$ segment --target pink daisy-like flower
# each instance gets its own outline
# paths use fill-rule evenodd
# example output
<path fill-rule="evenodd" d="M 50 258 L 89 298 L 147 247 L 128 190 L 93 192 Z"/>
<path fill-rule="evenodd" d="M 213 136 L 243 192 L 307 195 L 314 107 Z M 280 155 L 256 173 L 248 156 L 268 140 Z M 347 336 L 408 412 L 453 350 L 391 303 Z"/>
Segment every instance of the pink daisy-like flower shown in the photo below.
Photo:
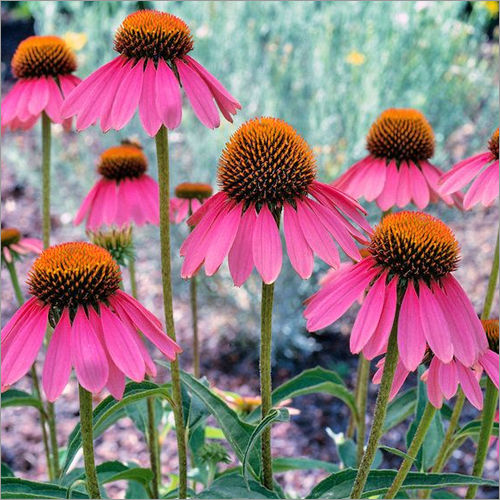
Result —
<path fill-rule="evenodd" d="M 241 107 L 216 78 L 188 54 L 193 48 L 193 40 L 188 26 L 176 16 L 152 10 L 142 10 L 128 15 L 116 32 L 114 48 L 120 55 L 93 73 L 66 98 L 63 108 L 63 117 L 77 116 L 76 129 L 82 130 L 100 120 L 101 130 L 106 131 L 111 129 L 120 130 L 128 123 L 138 108 L 141 122 L 146 132 L 152 137 L 157 133 L 162 124 L 169 129 L 177 128 L 181 122 L 182 110 L 181 85 L 198 119 L 209 128 L 217 128 L 220 124 L 219 110 L 228 121 L 232 122 L 232 117 Z"/>
<path fill-rule="evenodd" d="M 136 143 L 124 141 L 122 145 L 110 148 L 103 152 L 100 157 L 97 170 L 102 177 L 94 186 L 85 198 L 74 220 L 74 224 L 78 225 L 87 217 L 86 228 L 92 230 L 97 229 L 103 225 L 115 225 L 119 227 L 133 223 L 139 226 L 146 224 L 159 224 L 159 190 L 157 182 L 145 173 L 147 169 L 147 160 L 140 146 Z"/>
<path fill-rule="evenodd" d="M 54 36 L 31 36 L 20 43 L 12 59 L 12 72 L 18 80 L 2 101 L 1 126 L 2 131 L 6 128 L 28 130 L 35 124 L 42 112 L 46 112 L 52 122 L 62 123 L 61 110 L 63 99 L 81 80 L 72 74 L 77 68 L 75 55 L 61 38 Z M 67 129 L 70 125 L 72 120 L 67 120 L 63 123 Z"/>
<path fill-rule="evenodd" d="M 459 191 L 473 180 L 463 200 L 463 207 L 467 210 L 479 203 L 486 207 L 491 206 L 498 197 L 499 189 L 499 128 L 493 134 L 489 142 L 489 151 L 481 153 L 466 159 L 458 163 L 439 180 L 440 192 L 446 196 Z"/>
<path fill-rule="evenodd" d="M 266 284 L 274 282 L 280 273 L 282 262 L 282 249 L 279 224 L 282 211 L 286 245 L 292 266 L 302 278 L 307 279 L 312 274 L 314 253 L 334 268 L 340 265 L 340 257 L 335 242 L 354 260 L 362 258 L 354 240 L 366 242 L 364 235 L 352 225 L 349 218 L 369 233 L 371 229 L 363 215 L 364 211 L 357 202 L 336 188 L 316 181 L 316 165 L 312 151 L 295 129 L 280 119 L 266 117 L 249 120 L 235 132 L 226 145 L 219 162 L 218 179 L 222 190 L 204 203 L 187 222 L 195 227 L 182 246 L 180 252 L 184 259 L 181 273 L 183 278 L 191 278 L 204 264 L 206 275 L 214 275 L 227 255 L 231 275 L 237 287 L 245 282 L 255 267 Z"/>
<path fill-rule="evenodd" d="M 1 230 L 1 246 L 2 258 L 9 263 L 19 257 L 30 253 L 39 254 L 43 251 L 43 243 L 41 240 L 34 238 L 24 238 L 16 228 L 5 228 Z"/>
<path fill-rule="evenodd" d="M 209 184 L 199 183 L 189 183 L 185 182 L 178 185 L 175 189 L 175 197 L 170 198 L 170 221 L 173 223 L 178 224 L 190 216 L 200 208 L 206 199 L 210 197 L 213 191 L 211 186 Z"/>
<path fill-rule="evenodd" d="M 444 399 L 450 399 L 456 394 L 459 384 L 465 395 L 474 407 L 481 411 L 483 404 L 483 396 L 480 386 L 479 381 L 484 370 L 497 389 L 499 389 L 498 320 L 483 320 L 482 324 L 488 340 L 488 349 L 480 355 L 476 363 L 471 367 L 465 365 L 455 358 L 448 363 L 444 363 L 428 351 L 425 361 L 430 361 L 429 368 L 422 374 L 422 380 L 426 382 L 429 401 L 437 408 L 441 408 Z M 397 366 L 393 383 L 391 388 L 390 399 L 394 398 L 402 386 L 410 372 L 400 359 Z M 384 369 L 384 357 L 377 364 L 378 369 L 373 378 L 374 383 L 380 383 Z"/>
<path fill-rule="evenodd" d="M 115 398 L 120 399 L 123 394 L 126 376 L 135 381 L 142 381 L 146 374 L 155 376 L 156 368 L 141 338 L 140 332 L 158 348 L 169 360 L 173 360 L 181 350 L 177 344 L 164 333 L 160 321 L 137 301 L 119 289 L 121 278 L 119 266 L 107 251 L 93 244 L 72 242 L 51 247 L 44 251 L 32 266 L 28 281 L 32 298 L 17 311 L 1 332 L 1 368 L 2 390 L 6 389 L 28 372 L 42 345 L 48 321 L 55 328 L 48 347 L 43 368 L 42 383 L 48 400 L 53 401 L 60 395 L 67 383 L 73 366 L 79 383 L 90 392 L 98 393 L 106 386 Z"/>
<path fill-rule="evenodd" d="M 389 337 L 397 309 L 398 296 L 401 301 L 398 323 L 397 341 L 401 361 L 407 370 L 412 371 L 421 363 L 428 345 L 434 355 L 443 363 L 450 363 L 454 357 L 467 367 L 474 366 L 488 347 L 487 339 L 481 324 L 466 294 L 452 274 L 456 268 L 459 257 L 459 246 L 450 229 L 441 221 L 429 215 L 418 212 L 402 212 L 385 216 L 375 230 L 368 248 L 369 255 L 326 284 L 308 300 L 304 314 L 307 320 L 307 329 L 313 331 L 326 327 L 341 317 L 364 291 L 368 290 L 351 332 L 350 343 L 351 353 L 362 353 L 369 360 L 386 352 Z"/>
<path fill-rule="evenodd" d="M 385 211 L 395 206 L 402 208 L 412 202 L 420 209 L 424 209 L 430 202 L 437 202 L 439 198 L 449 205 L 461 206 L 461 194 L 450 195 L 440 193 L 438 183 L 444 172 L 429 162 L 434 153 L 434 132 L 422 113 L 413 109 L 386 109 L 372 125 L 367 136 L 367 148 L 370 154 L 353 165 L 338 179 L 332 185 L 344 191 L 356 199 L 363 197 L 370 202 L 375 200 L 380 209 Z"/>

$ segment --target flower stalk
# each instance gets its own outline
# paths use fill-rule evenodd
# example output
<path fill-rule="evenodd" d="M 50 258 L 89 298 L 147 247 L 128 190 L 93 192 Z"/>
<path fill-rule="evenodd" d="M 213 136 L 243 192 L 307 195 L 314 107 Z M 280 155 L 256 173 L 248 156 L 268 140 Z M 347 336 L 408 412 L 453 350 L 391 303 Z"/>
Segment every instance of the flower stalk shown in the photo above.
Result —
<path fill-rule="evenodd" d="M 272 389 L 271 366 L 272 334 L 272 315 L 274 291 L 274 284 L 266 284 L 263 282 L 262 286 L 261 319 L 260 371 L 261 399 L 262 399 L 261 412 L 261 417 L 263 420 L 272 409 Z M 271 491 L 273 488 L 272 456 L 271 451 L 271 428 L 267 427 L 262 433 L 262 453 L 263 485 Z"/>
<path fill-rule="evenodd" d="M 407 453 L 408 457 L 404 459 L 389 489 L 385 495 L 385 498 L 390 499 L 395 498 L 407 475 L 423 443 L 426 434 L 433 419 L 436 412 L 436 408 L 428 402 L 425 408 Z"/>
<path fill-rule="evenodd" d="M 51 123 L 50 119 L 46 113 L 42 111 L 42 117 L 41 121 L 42 125 L 42 222 L 43 242 L 44 248 L 50 247 L 50 234 L 51 230 L 50 209 L 50 200 L 51 154 Z"/>
<path fill-rule="evenodd" d="M 200 360 L 199 345 L 198 322 L 197 292 L 197 278 L 195 274 L 190 280 L 190 300 L 192 317 L 193 339 L 193 371 L 195 378 L 200 378 Z M 193 214 L 192 205 L 192 200 L 189 200 L 189 205 L 188 218 Z M 191 232 L 194 227 L 190 227 Z"/>
<path fill-rule="evenodd" d="M 388 343 L 383 373 L 376 402 L 372 427 L 366 449 L 361 460 L 350 497 L 354 499 L 360 498 L 367 480 L 369 472 L 375 456 L 379 441 L 383 433 L 383 426 L 385 419 L 390 393 L 398 359 L 397 334 L 398 326 L 398 321 L 401 304 L 401 300 L 398 299 L 395 316 Z"/>
<path fill-rule="evenodd" d="M 89 498 L 96 499 L 100 499 L 101 497 L 97 475 L 94 456 L 93 433 L 93 429 L 92 420 L 93 416 L 92 407 L 92 394 L 85 389 L 79 384 L 80 417 L 83 455 L 86 480 L 85 481 Z"/>
<path fill-rule="evenodd" d="M 357 465 L 359 466 L 363 457 L 366 425 L 365 417 L 367 402 L 367 396 L 370 372 L 370 361 L 365 358 L 361 352 L 359 358 L 359 378 L 357 382 L 356 405 L 358 412 L 358 419 L 356 431 L 357 449 Z"/>
<path fill-rule="evenodd" d="M 160 227 L 161 259 L 163 294 L 166 327 L 167 333 L 171 339 L 176 340 L 173 312 L 173 305 L 171 271 L 170 221 L 169 178 L 169 150 L 167 129 L 162 125 L 155 137 L 156 144 L 160 200 Z M 187 490 L 187 460 L 186 439 L 184 427 L 179 363 L 176 359 L 171 362 L 172 392 L 174 404 L 172 409 L 174 414 L 179 460 L 179 498 L 186 498 Z"/>

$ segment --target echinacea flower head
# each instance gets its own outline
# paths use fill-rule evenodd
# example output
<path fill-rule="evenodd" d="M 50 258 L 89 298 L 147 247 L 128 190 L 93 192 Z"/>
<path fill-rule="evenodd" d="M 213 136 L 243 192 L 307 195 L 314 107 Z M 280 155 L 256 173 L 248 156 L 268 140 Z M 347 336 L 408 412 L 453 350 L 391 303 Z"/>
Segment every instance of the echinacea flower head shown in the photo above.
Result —
<path fill-rule="evenodd" d="M 43 387 L 49 401 L 54 401 L 61 393 L 68 381 L 73 365 L 79 383 L 90 392 L 98 393 L 106 386 L 116 399 L 122 398 L 126 376 L 137 382 L 142 381 L 146 374 L 155 376 L 156 368 L 142 340 L 140 332 L 158 348 L 169 360 L 173 360 L 181 350 L 178 345 L 165 334 L 159 320 L 132 297 L 120 290 L 121 275 L 119 266 L 106 250 L 90 243 L 71 242 L 51 247 L 42 252 L 31 268 L 28 279 L 29 291 L 32 296 L 14 315 L 1 332 L 1 368 L 2 390 L 6 389 L 22 377 L 32 365 L 42 344 L 48 321 L 54 327 L 45 358 L 42 379 Z"/>
<path fill-rule="evenodd" d="M 241 106 L 213 75 L 188 54 L 193 50 L 194 44 L 190 29 L 184 21 L 172 14 L 151 10 L 141 10 L 127 16 L 115 34 L 114 48 L 120 55 L 90 75 L 64 102 L 63 116 L 77 116 L 76 126 L 79 131 L 99 121 L 103 132 L 111 129 L 120 130 L 128 123 L 138 108 L 141 122 L 145 130 L 150 136 L 154 136 L 162 125 L 170 129 L 178 127 L 181 121 L 182 111 L 181 86 L 186 94 L 195 114 L 204 125 L 213 129 L 220 125 L 219 110 L 229 122 Z"/>
<path fill-rule="evenodd" d="M 11 65 L 13 74 L 18 80 L 2 101 L 1 128 L 19 129 L 26 130 L 31 128 L 36 122 L 44 110 L 54 123 L 62 123 L 61 110 L 63 99 L 81 80 L 72 74 L 77 68 L 76 58 L 72 51 L 61 38 L 54 36 L 31 36 L 21 42 L 13 56 Z M 72 121 L 65 121 L 65 127 L 69 126 Z"/>
<path fill-rule="evenodd" d="M 424 209 L 430 202 L 436 202 L 440 198 L 449 205 L 461 206 L 461 195 L 440 194 L 438 182 L 444 172 L 430 163 L 435 147 L 434 133 L 426 118 L 420 111 L 413 109 L 396 109 L 392 108 L 384 111 L 371 126 L 366 139 L 366 145 L 369 155 L 350 167 L 333 185 L 357 199 L 363 197 L 368 201 L 375 201 L 381 210 L 385 211 L 396 206 L 402 208 L 412 202 L 420 209 Z"/>
<path fill-rule="evenodd" d="M 459 260 L 459 246 L 451 230 L 441 221 L 430 215 L 419 212 L 402 212 L 385 216 L 375 229 L 368 247 L 369 255 L 332 279 L 328 280 L 308 301 L 304 314 L 307 320 L 307 327 L 311 332 L 326 327 L 341 317 L 363 292 L 367 292 L 352 329 L 350 340 L 350 348 L 353 353 L 362 352 L 368 360 L 385 353 L 390 333 L 395 320 L 398 301 L 401 305 L 397 322 L 397 342 L 401 360 L 407 371 L 413 371 L 422 362 L 428 345 L 433 355 L 443 363 L 449 363 L 454 357 L 467 367 L 473 366 L 488 348 L 485 332 L 467 296 L 453 275 Z"/>
<path fill-rule="evenodd" d="M 440 179 L 440 193 L 447 195 L 457 192 L 466 186 L 471 183 L 464 197 L 463 203 L 463 207 L 467 210 L 478 204 L 488 207 L 494 204 L 499 192 L 499 129 L 497 129 L 489 140 L 488 151 L 470 157 L 458 163 Z"/>
<path fill-rule="evenodd" d="M 108 149 L 101 154 L 97 167 L 97 171 L 101 178 L 86 196 L 74 220 L 75 225 L 79 224 L 86 218 L 86 228 L 92 230 L 98 229 L 104 225 L 115 225 L 119 227 L 133 223 L 139 226 L 149 223 L 158 225 L 159 221 L 159 191 L 157 182 L 146 173 L 148 164 L 147 159 L 139 144 L 129 142 L 125 142 L 120 145 Z"/>
<path fill-rule="evenodd" d="M 499 323 L 498 319 L 482 320 L 481 322 L 487 337 L 489 348 L 484 351 L 473 366 L 467 366 L 455 357 L 449 363 L 444 363 L 427 349 L 423 362 L 429 367 L 422 375 L 422 380 L 426 383 L 429 401 L 437 408 L 441 408 L 444 399 L 450 399 L 456 394 L 459 384 L 468 399 L 474 407 L 481 410 L 483 405 L 483 397 L 479 382 L 484 371 L 495 386 L 499 389 L 499 365 L 498 342 Z M 394 398 L 404 383 L 410 372 L 399 359 L 390 393 L 390 399 Z M 373 383 L 380 383 L 384 368 L 385 361 L 383 357 L 377 364 L 378 369 L 373 378 Z"/>
<path fill-rule="evenodd" d="M 181 222 L 200 208 L 203 203 L 212 195 L 213 190 L 211 185 L 203 183 L 192 183 L 187 182 L 177 185 L 174 191 L 175 196 L 170 199 L 170 222 L 177 224 Z"/>
<path fill-rule="evenodd" d="M 94 231 L 87 230 L 87 236 L 92 243 L 108 251 L 119 265 L 126 266 L 134 259 L 134 249 L 132 233 L 132 226 L 125 226 L 120 228 L 113 227 L 109 229 Z"/>
<path fill-rule="evenodd" d="M 340 257 L 335 242 L 353 259 L 360 260 L 360 254 L 354 240 L 366 241 L 364 235 L 351 224 L 350 219 L 367 232 L 372 230 L 364 218 L 362 206 L 338 189 L 316 181 L 316 163 L 312 151 L 304 139 L 288 124 L 277 118 L 262 117 L 245 122 L 230 138 L 219 160 L 218 179 L 221 191 L 210 198 L 187 222 L 196 226 L 181 247 L 181 255 L 185 257 L 181 273 L 184 278 L 191 278 L 204 263 L 207 276 L 214 274 L 227 255 L 230 271 L 235 285 L 239 286 L 245 282 L 255 266 L 265 283 L 273 283 L 281 272 L 282 252 L 279 224 L 282 211 L 285 238 L 289 257 L 294 268 L 302 278 L 307 279 L 312 273 L 315 253 L 332 267 L 339 267 Z"/>
<path fill-rule="evenodd" d="M 41 240 L 34 238 L 24 238 L 18 229 L 14 228 L 3 228 L 1 231 L 1 251 L 2 259 L 9 263 L 30 253 L 39 254 L 43 251 L 43 243 Z"/>

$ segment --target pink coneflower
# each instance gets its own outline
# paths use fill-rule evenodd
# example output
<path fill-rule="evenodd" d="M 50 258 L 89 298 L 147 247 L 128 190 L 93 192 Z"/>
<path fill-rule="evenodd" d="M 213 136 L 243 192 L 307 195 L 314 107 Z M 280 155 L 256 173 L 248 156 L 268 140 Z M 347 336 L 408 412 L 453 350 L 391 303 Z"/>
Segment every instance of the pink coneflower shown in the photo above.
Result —
<path fill-rule="evenodd" d="M 441 195 L 437 183 L 444 173 L 428 161 L 434 155 L 434 132 L 422 113 L 413 109 L 386 109 L 372 125 L 367 136 L 367 148 L 370 154 L 350 167 L 333 185 L 357 199 L 364 196 L 367 201 L 375 201 L 381 210 L 385 211 L 395 206 L 402 208 L 412 202 L 420 209 L 424 209 L 430 202 L 436 202 L 440 198 L 449 205 L 461 206 L 461 198 L 459 194 L 450 195 Z"/>
<path fill-rule="evenodd" d="M 149 223 L 158 225 L 159 221 L 159 192 L 157 182 L 145 173 L 147 169 L 147 160 L 139 144 L 124 141 L 122 145 L 110 148 L 101 154 L 97 168 L 98 173 L 103 177 L 94 186 L 85 198 L 74 220 L 75 225 L 79 224 L 87 217 L 86 228 L 92 230 L 97 229 L 103 225 L 116 225 L 120 227 L 133 223 L 139 226 Z"/>
<path fill-rule="evenodd" d="M 181 247 L 181 255 L 185 257 L 181 273 L 184 278 L 191 278 L 204 263 L 207 276 L 215 273 L 227 255 L 231 274 L 235 285 L 239 286 L 245 282 L 255 266 L 265 284 L 273 283 L 279 275 L 282 263 L 282 252 L 279 223 L 282 210 L 285 239 L 292 266 L 302 278 L 307 279 L 312 274 L 314 253 L 334 268 L 341 263 L 335 240 L 349 256 L 356 260 L 361 258 L 353 239 L 365 241 L 363 234 L 352 225 L 348 218 L 367 231 L 372 231 L 362 214 L 363 209 L 357 202 L 334 187 L 316 181 L 316 165 L 312 151 L 295 129 L 280 119 L 272 118 L 256 118 L 245 123 L 235 132 L 226 145 L 219 162 L 218 179 L 222 190 L 210 198 L 187 222 L 196 226 Z"/>
<path fill-rule="evenodd" d="M 18 230 L 14 228 L 5 228 L 1 230 L 1 247 L 2 257 L 6 262 L 10 263 L 21 256 L 31 253 L 40 254 L 43 249 L 43 243 L 41 240 L 34 238 L 24 238 Z"/>
<path fill-rule="evenodd" d="M 467 296 L 451 273 L 456 269 L 459 256 L 459 246 L 450 229 L 441 221 L 429 215 L 418 212 L 401 212 L 385 216 L 374 231 L 368 250 L 370 255 L 351 267 L 337 279 L 331 280 L 309 299 L 304 314 L 307 320 L 307 327 L 311 332 L 326 327 L 343 315 L 364 290 L 368 290 L 351 332 L 350 347 L 353 353 L 363 352 L 365 358 L 370 359 L 385 352 L 397 308 L 398 296 L 401 303 L 398 323 L 397 340 L 401 361 L 408 370 L 412 371 L 421 363 L 428 345 L 437 359 L 444 363 L 450 363 L 454 357 L 467 367 L 473 366 L 487 349 L 487 340 L 480 322 Z"/>
<path fill-rule="evenodd" d="M 459 384 L 465 395 L 474 407 L 481 411 L 483 404 L 483 397 L 479 381 L 484 370 L 494 385 L 499 389 L 498 324 L 498 320 L 483 320 L 482 324 L 488 340 L 489 348 L 479 356 L 478 361 L 471 367 L 465 365 L 455 358 L 448 363 L 444 363 L 428 352 L 425 362 L 430 360 L 429 368 L 422 374 L 422 380 L 426 382 L 429 401 L 437 408 L 441 408 L 444 399 L 450 399 L 456 394 Z M 390 400 L 398 393 L 410 372 L 400 360 L 399 360 L 390 394 Z M 384 358 L 377 363 L 378 370 L 373 377 L 373 382 L 379 384 L 382 377 L 384 366 Z"/>
<path fill-rule="evenodd" d="M 440 179 L 440 193 L 447 195 L 459 191 L 473 180 L 467 192 L 464 197 L 463 204 L 465 210 L 469 209 L 479 203 L 487 207 L 492 205 L 498 197 L 499 189 L 499 128 L 493 134 L 489 142 L 489 151 L 475 155 L 460 162 L 456 165 Z"/>
<path fill-rule="evenodd" d="M 61 110 L 63 99 L 81 80 L 72 74 L 77 68 L 75 55 L 61 38 L 54 36 L 31 36 L 20 43 L 12 59 L 12 72 L 18 80 L 2 101 L 1 125 L 2 131 L 6 128 L 28 130 L 35 124 L 42 112 L 46 112 L 52 122 L 62 123 Z M 71 120 L 64 123 L 67 128 L 70 124 Z"/>
<path fill-rule="evenodd" d="M 42 377 L 43 387 L 49 401 L 54 401 L 61 393 L 68 381 L 73 365 L 79 383 L 90 392 L 99 393 L 105 385 L 117 400 L 123 395 L 126 376 L 138 382 L 143 380 L 146 373 L 155 377 L 156 368 L 141 338 L 139 331 L 159 349 L 169 360 L 173 360 L 181 350 L 178 345 L 165 334 L 158 319 L 137 301 L 119 289 L 121 275 L 119 267 L 107 251 L 91 243 L 67 243 L 51 247 L 44 251 L 32 266 L 28 281 L 32 298 L 17 311 L 1 332 L 1 367 L 2 391 L 21 378 L 28 371 L 35 359 L 43 341 L 48 321 L 55 328 L 47 350 Z"/>
<path fill-rule="evenodd" d="M 63 108 L 63 117 L 77 116 L 76 126 L 79 131 L 99 121 L 104 132 L 111 129 L 120 130 L 129 122 L 137 108 L 143 127 L 150 136 L 155 136 L 162 124 L 169 129 L 174 129 L 180 124 L 182 113 L 181 85 L 184 90 L 198 119 L 209 128 L 217 128 L 220 123 L 219 110 L 228 121 L 232 122 L 232 117 L 241 107 L 217 79 L 188 54 L 193 48 L 192 34 L 185 22 L 173 15 L 152 10 L 143 10 L 128 15 L 115 34 L 114 48 L 120 55 L 93 73 L 66 98 Z"/>
<path fill-rule="evenodd" d="M 210 197 L 213 191 L 211 186 L 209 184 L 199 183 L 189 183 L 185 182 L 178 185 L 175 189 L 175 197 L 170 198 L 170 221 L 173 223 L 178 224 L 184 220 L 199 209 L 206 199 Z"/>

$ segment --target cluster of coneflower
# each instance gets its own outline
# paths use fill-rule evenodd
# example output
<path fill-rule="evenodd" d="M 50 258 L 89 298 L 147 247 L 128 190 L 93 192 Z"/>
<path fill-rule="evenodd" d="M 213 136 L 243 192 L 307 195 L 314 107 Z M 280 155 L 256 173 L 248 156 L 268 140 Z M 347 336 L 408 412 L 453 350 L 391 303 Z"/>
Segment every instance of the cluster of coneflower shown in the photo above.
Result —
<path fill-rule="evenodd" d="M 106 388 L 116 399 L 122 398 L 127 378 L 137 382 L 156 375 L 156 367 L 142 339 L 147 338 L 171 362 L 172 392 L 179 457 L 179 497 L 187 496 L 186 445 L 176 337 L 172 309 L 169 224 L 186 221 L 191 230 L 181 247 L 182 277 L 192 281 L 194 376 L 200 377 L 196 304 L 196 276 L 203 266 L 208 277 L 216 273 L 226 257 L 234 286 L 242 286 L 255 268 L 262 280 L 261 393 L 262 419 L 271 411 L 271 331 L 274 285 L 283 265 L 282 227 L 289 262 L 302 280 L 311 278 L 315 255 L 332 268 L 318 291 L 307 300 L 304 312 L 309 332 L 327 327 L 341 317 L 357 299 L 362 303 L 350 336 L 350 351 L 361 354 L 360 363 L 379 357 L 374 381 L 381 383 L 370 436 L 364 450 L 364 434 L 358 432 L 361 462 L 351 497 L 360 498 L 381 436 L 388 400 L 398 392 L 408 374 L 423 364 L 429 366 L 422 377 L 428 388 L 429 406 L 411 445 L 418 452 L 436 407 L 460 392 L 479 410 L 484 405 L 479 380 L 483 371 L 498 389 L 498 324 L 485 328 L 454 274 L 460 262 L 459 244 L 449 226 L 422 211 L 391 212 L 412 203 L 420 210 L 440 201 L 460 209 L 492 205 L 498 196 L 498 128 L 491 138 L 488 151 L 458 163 L 446 174 L 430 162 L 436 148 L 432 128 L 421 112 L 411 109 L 386 109 L 368 131 L 366 146 L 369 153 L 331 184 L 319 181 L 315 158 L 310 146 L 291 125 L 275 117 L 257 117 L 244 122 L 231 136 L 221 154 L 217 174 L 219 190 L 213 195 L 211 185 L 185 182 L 169 197 L 168 131 L 181 125 L 183 91 L 200 121 L 210 129 L 220 126 L 220 114 L 229 121 L 241 106 L 214 76 L 189 55 L 195 45 L 189 28 L 181 19 L 164 12 L 140 11 L 128 16 L 116 32 L 114 49 L 120 54 L 82 81 L 73 74 L 77 68 L 75 56 L 62 39 L 54 36 L 33 36 L 20 43 L 11 64 L 18 81 L 2 102 L 1 128 L 28 130 L 41 118 L 43 131 L 44 243 L 22 237 L 16 229 L 2 229 L 2 258 L 19 290 L 13 262 L 28 251 L 40 253 L 27 277 L 31 297 L 25 304 L 19 292 L 20 308 L 2 330 L 2 390 L 8 389 L 31 369 L 46 338 L 47 342 L 41 383 L 48 401 L 53 403 L 63 391 L 74 367 L 79 385 L 87 487 L 91 499 L 100 495 L 92 452 L 92 432 L 86 432 L 92 409 L 90 395 Z M 130 140 L 104 151 L 97 162 L 98 180 L 83 202 L 73 222 L 85 222 L 91 242 L 67 242 L 50 247 L 50 125 L 57 122 L 80 131 L 99 122 L 103 131 L 124 129 L 137 110 L 144 130 L 156 140 L 159 183 L 147 174 L 148 162 L 140 144 Z M 132 226 L 160 225 L 165 324 L 138 302 L 133 271 Z M 262 434 L 262 485 L 273 490 L 270 429 Z M 384 214 L 374 229 L 368 224 L 358 198 L 376 202 Z M 387 494 L 395 496 L 411 465 L 406 458 Z M 488 320 L 498 269 L 498 255 L 490 289 L 481 319 Z M 122 290 L 121 266 L 130 268 L 133 296 Z M 158 444 L 150 439 L 152 461 L 157 459 Z M 342 265 L 340 249 L 350 261 Z M 465 197 L 459 190 L 471 183 Z"/>

